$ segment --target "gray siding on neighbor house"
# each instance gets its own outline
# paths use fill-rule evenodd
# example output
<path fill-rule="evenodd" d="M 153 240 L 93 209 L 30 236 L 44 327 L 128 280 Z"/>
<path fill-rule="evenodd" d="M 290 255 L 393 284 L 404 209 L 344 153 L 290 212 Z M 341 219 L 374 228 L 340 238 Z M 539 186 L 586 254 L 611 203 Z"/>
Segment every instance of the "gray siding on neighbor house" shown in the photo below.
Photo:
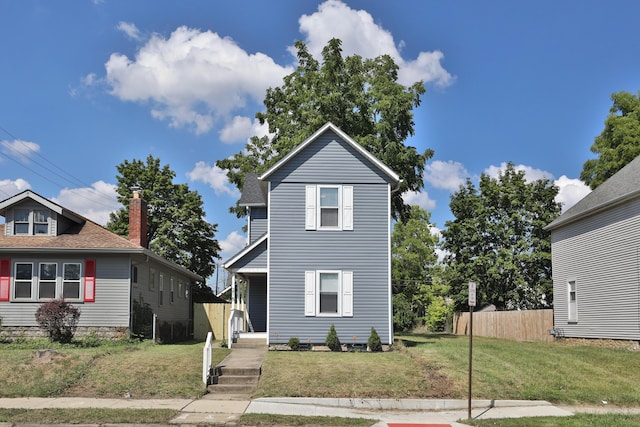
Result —
<path fill-rule="evenodd" d="M 330 324 L 334 324 L 342 343 L 353 343 L 356 335 L 358 343 L 366 343 L 372 326 L 376 329 L 384 344 L 390 341 L 389 321 L 388 234 L 389 226 L 388 185 L 379 178 L 375 179 L 375 184 L 364 183 L 356 184 L 353 180 L 356 175 L 373 175 L 361 172 L 362 164 L 347 161 L 352 156 L 344 156 L 339 163 L 350 164 L 347 170 L 327 162 L 323 173 L 314 175 L 321 182 L 350 182 L 354 189 L 354 231 L 305 231 L 305 183 L 271 183 L 269 248 L 270 254 L 269 287 L 269 343 L 286 343 L 290 337 L 297 337 L 303 342 L 324 343 Z M 353 317 L 306 317 L 304 304 L 305 296 L 304 272 L 313 270 L 336 270 L 353 272 Z M 291 175 L 300 180 L 305 174 L 296 172 Z"/>
<path fill-rule="evenodd" d="M 554 288 L 554 326 L 563 330 L 566 337 L 601 338 L 640 340 L 640 199 L 634 199 L 555 230 L 551 232 Z M 577 313 L 577 322 L 568 322 L 568 283 L 575 279 L 576 287 Z"/>
<path fill-rule="evenodd" d="M 272 182 L 305 182 L 311 184 L 388 183 L 390 179 L 380 169 L 376 167 L 357 151 L 331 131 L 327 131 L 305 149 L 285 163 L 267 179 Z M 269 201 L 272 206 L 274 201 Z"/>
<path fill-rule="evenodd" d="M 83 327 L 101 326 L 118 327 L 129 327 L 129 258 L 127 254 L 120 256 L 111 256 L 89 257 L 96 260 L 96 281 L 95 302 L 72 303 L 79 308 L 81 313 L 78 326 Z M 0 314 L 3 326 L 38 326 L 35 320 L 35 313 L 41 302 L 13 302 L 0 302 Z M 12 258 L 12 271 L 13 273 L 13 262 L 83 262 L 85 258 L 80 255 L 64 257 L 58 256 L 17 256 Z M 14 286 L 12 277 L 11 288 L 13 293 Z"/>
<path fill-rule="evenodd" d="M 268 223 L 267 222 L 267 215 L 268 215 L 266 207 L 250 207 L 249 240 L 251 244 L 267 232 Z"/>

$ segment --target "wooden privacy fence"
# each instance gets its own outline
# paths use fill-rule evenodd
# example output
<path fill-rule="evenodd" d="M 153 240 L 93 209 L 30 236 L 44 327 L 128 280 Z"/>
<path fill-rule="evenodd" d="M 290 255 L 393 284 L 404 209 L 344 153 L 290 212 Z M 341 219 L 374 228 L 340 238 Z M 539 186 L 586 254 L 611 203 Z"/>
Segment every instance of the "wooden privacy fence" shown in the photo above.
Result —
<path fill-rule="evenodd" d="M 228 339 L 227 334 L 227 324 L 231 311 L 231 303 L 194 303 L 194 339 L 204 341 L 206 340 L 208 331 L 213 333 L 213 339 L 218 340 Z"/>
<path fill-rule="evenodd" d="M 518 341 L 534 341 L 553 342 L 553 336 L 549 334 L 549 330 L 553 327 L 553 309 L 547 309 L 543 310 L 508 311 L 488 312 L 473 312 L 473 335 L 508 339 Z M 469 331 L 469 312 L 456 313 L 454 317 L 453 333 L 459 335 L 468 335 Z"/>

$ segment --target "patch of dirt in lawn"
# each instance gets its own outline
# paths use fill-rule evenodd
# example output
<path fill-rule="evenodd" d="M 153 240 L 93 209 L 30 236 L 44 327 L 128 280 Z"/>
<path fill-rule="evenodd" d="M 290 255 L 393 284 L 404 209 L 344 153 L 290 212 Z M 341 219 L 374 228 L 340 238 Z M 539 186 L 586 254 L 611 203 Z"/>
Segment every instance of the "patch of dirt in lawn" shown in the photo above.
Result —
<path fill-rule="evenodd" d="M 425 358 L 411 353 L 410 357 L 415 360 L 420 368 L 420 373 L 424 380 L 423 386 L 420 391 L 420 397 L 427 398 L 458 398 L 462 396 L 463 392 L 455 382 L 442 372 L 441 368 Z"/>

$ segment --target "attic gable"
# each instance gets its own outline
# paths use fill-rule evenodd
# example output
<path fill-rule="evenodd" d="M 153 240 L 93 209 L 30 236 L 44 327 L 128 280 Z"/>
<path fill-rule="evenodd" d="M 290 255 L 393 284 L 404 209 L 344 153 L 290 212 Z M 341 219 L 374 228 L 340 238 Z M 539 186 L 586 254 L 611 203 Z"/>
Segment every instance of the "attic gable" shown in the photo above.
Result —
<path fill-rule="evenodd" d="M 332 123 L 329 122 L 300 144 L 260 176 L 258 179 L 263 180 L 267 180 L 277 172 L 284 168 L 285 166 L 316 142 L 326 133 L 331 132 L 335 134 L 351 149 L 359 155 L 390 182 L 396 184 L 400 182 L 399 176 L 367 150 Z"/>
<path fill-rule="evenodd" d="M 6 199 L 0 202 L 0 215 L 6 216 L 7 211 L 21 204 L 31 201 L 36 203 L 52 211 L 69 219 L 74 222 L 79 224 L 85 221 L 84 218 L 74 213 L 30 190 L 26 190 L 22 192 Z"/>

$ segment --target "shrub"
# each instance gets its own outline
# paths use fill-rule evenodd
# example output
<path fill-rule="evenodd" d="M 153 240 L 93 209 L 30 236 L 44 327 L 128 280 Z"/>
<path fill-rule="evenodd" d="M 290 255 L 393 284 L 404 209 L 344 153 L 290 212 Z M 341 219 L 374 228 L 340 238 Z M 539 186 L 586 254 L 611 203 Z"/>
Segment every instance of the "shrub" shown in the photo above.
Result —
<path fill-rule="evenodd" d="M 103 340 L 98 336 L 96 331 L 97 330 L 93 329 L 88 333 L 79 341 L 78 345 L 83 348 L 88 348 L 97 347 L 103 344 Z"/>
<path fill-rule="evenodd" d="M 228 343 L 226 339 L 222 339 L 220 342 L 220 347 L 222 348 L 226 348 L 228 347 Z"/>
<path fill-rule="evenodd" d="M 66 302 L 62 299 L 51 300 L 40 305 L 35 314 L 36 320 L 40 326 L 46 331 L 51 341 L 63 343 L 70 343 L 73 337 L 79 320 L 80 314 L 79 309 Z"/>
<path fill-rule="evenodd" d="M 448 316 L 452 312 L 451 307 L 447 306 L 443 297 L 437 297 L 430 303 L 427 309 L 427 314 L 425 317 L 427 327 L 429 331 L 436 332 L 440 332 L 444 331 Z"/>
<path fill-rule="evenodd" d="M 299 350 L 300 346 L 300 340 L 296 337 L 291 337 L 288 342 L 288 345 L 291 349 L 292 350 L 296 351 Z"/>
<path fill-rule="evenodd" d="M 333 324 L 330 327 L 330 329 L 325 342 L 326 346 L 332 351 L 334 351 L 338 352 L 342 350 L 340 341 L 339 340 L 337 333 Z"/>
<path fill-rule="evenodd" d="M 368 344 L 369 350 L 373 352 L 377 352 L 382 351 L 382 346 L 380 338 L 376 330 L 372 326 L 370 336 L 368 340 Z"/>

